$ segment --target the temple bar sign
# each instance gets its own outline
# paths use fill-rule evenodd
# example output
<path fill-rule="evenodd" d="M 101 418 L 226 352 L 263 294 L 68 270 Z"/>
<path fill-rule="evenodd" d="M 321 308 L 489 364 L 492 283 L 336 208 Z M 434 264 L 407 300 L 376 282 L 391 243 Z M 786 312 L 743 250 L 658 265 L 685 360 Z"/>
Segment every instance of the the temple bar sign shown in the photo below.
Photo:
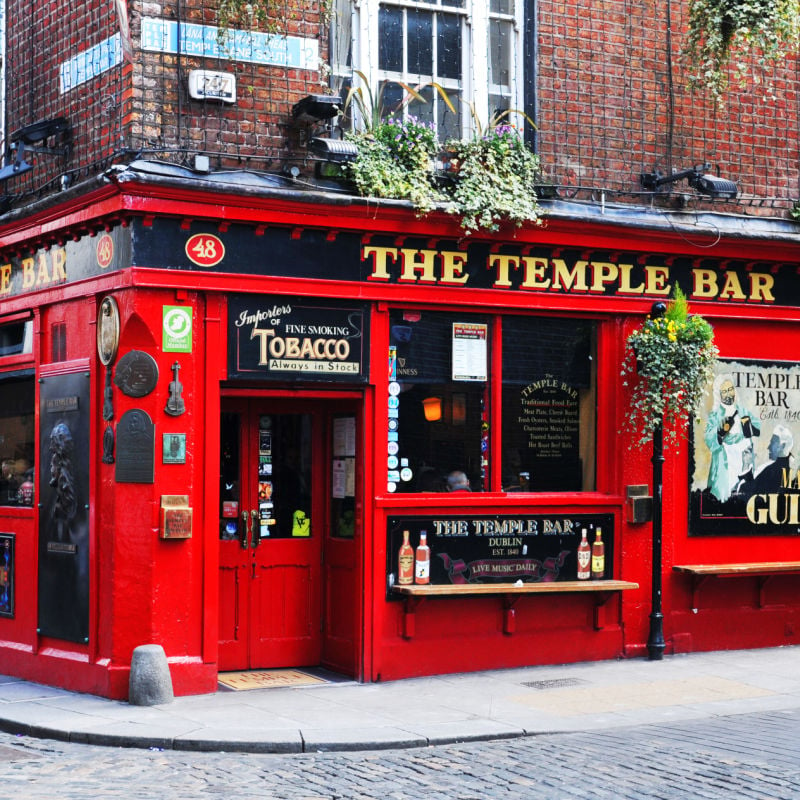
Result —
<path fill-rule="evenodd" d="M 338 307 L 312 303 L 304 299 L 257 296 L 235 296 L 230 299 L 228 308 L 229 378 L 292 381 L 309 381 L 367 382 L 366 308 L 362 306 Z"/>

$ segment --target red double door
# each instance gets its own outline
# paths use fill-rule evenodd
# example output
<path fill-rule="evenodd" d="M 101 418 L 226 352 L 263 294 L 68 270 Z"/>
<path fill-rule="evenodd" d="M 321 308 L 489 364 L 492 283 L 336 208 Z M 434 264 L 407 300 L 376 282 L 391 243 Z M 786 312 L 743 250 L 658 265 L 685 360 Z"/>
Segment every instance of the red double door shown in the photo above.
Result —
<path fill-rule="evenodd" d="M 220 558 L 219 671 L 318 665 L 358 678 L 361 556 L 359 427 L 355 404 L 350 401 L 294 398 L 290 401 L 249 398 L 223 400 L 221 419 L 219 539 Z"/>

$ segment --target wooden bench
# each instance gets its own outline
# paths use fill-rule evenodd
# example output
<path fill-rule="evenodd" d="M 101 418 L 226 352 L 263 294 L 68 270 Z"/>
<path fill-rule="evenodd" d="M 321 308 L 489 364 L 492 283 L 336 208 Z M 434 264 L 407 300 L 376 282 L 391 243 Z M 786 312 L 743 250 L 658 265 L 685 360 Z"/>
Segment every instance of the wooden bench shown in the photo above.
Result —
<path fill-rule="evenodd" d="M 704 583 L 711 578 L 728 578 L 746 576 L 752 576 L 758 579 L 759 595 L 759 609 L 767 606 L 765 599 L 765 591 L 767 583 L 777 575 L 794 574 L 800 574 L 800 562 L 752 562 L 746 563 L 682 565 L 674 565 L 673 570 L 681 574 L 690 575 L 692 582 L 692 610 L 696 612 L 698 607 L 699 592 Z"/>
<path fill-rule="evenodd" d="M 588 581 L 559 581 L 528 583 L 503 583 L 415 585 L 392 586 L 392 591 L 403 596 L 405 601 L 403 623 L 403 638 L 413 638 L 415 631 L 415 610 L 422 601 L 430 597 L 475 596 L 493 595 L 502 597 L 503 607 L 503 633 L 512 634 L 515 629 L 515 613 L 514 606 L 520 596 L 530 594 L 590 593 L 595 601 L 594 614 L 594 630 L 601 630 L 603 626 L 600 617 L 600 610 L 616 592 L 638 588 L 638 583 L 616 580 L 590 580 Z"/>

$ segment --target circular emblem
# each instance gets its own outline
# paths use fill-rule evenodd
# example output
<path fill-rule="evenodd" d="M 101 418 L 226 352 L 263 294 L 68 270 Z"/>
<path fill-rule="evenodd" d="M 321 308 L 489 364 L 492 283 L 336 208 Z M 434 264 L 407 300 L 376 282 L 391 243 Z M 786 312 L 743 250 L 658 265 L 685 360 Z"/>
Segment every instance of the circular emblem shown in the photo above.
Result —
<path fill-rule="evenodd" d="M 389 418 L 388 423 L 388 427 L 389 431 L 396 431 L 399 426 L 398 420 L 395 418 Z"/>
<path fill-rule="evenodd" d="M 114 254 L 114 243 L 112 237 L 106 233 L 98 239 L 96 247 L 96 257 L 98 265 L 103 269 L 108 268 L 112 262 Z"/>
<path fill-rule="evenodd" d="M 221 240 L 213 234 L 199 233 L 190 237 L 187 241 L 185 247 L 185 251 L 188 258 L 195 264 L 202 267 L 213 267 L 220 263 L 224 257 L 225 253 L 225 247 Z"/>
<path fill-rule="evenodd" d="M 401 470 L 400 475 L 402 481 L 406 482 L 410 481 L 413 476 L 413 471 L 408 467 L 406 467 Z"/>
<path fill-rule="evenodd" d="M 397 456 L 390 455 L 387 460 L 387 465 L 389 469 L 396 469 L 399 463 Z"/>
<path fill-rule="evenodd" d="M 171 309 L 164 315 L 163 324 L 164 330 L 167 335 L 174 338 L 183 338 L 191 335 L 192 323 L 191 309 L 175 307 Z"/>
<path fill-rule="evenodd" d="M 390 396 L 396 396 L 400 394 L 401 387 L 398 382 L 393 381 L 389 383 L 388 389 Z"/>
<path fill-rule="evenodd" d="M 106 366 L 112 362 L 116 356 L 120 333 L 120 323 L 118 307 L 113 297 L 107 295 L 101 303 L 97 319 L 97 344 L 98 356 L 102 364 Z"/>
<path fill-rule="evenodd" d="M 158 366 L 152 356 L 145 352 L 133 350 L 127 353 L 121 358 L 117 367 L 114 382 L 125 395 L 132 397 L 142 397 L 147 395 L 155 388 L 158 378 Z"/>
<path fill-rule="evenodd" d="M 399 446 L 398 442 L 392 441 L 387 443 L 388 445 L 388 453 L 391 455 L 396 455 L 399 451 Z"/>

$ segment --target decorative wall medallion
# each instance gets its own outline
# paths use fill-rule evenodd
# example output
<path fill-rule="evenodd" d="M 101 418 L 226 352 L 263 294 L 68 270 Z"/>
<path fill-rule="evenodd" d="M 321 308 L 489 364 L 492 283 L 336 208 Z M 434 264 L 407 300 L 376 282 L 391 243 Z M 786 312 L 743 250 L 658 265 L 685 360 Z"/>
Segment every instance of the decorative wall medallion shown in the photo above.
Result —
<path fill-rule="evenodd" d="M 133 350 L 121 357 L 117 366 L 114 382 L 125 395 L 138 398 L 145 396 L 155 389 L 158 378 L 158 367 L 153 357 L 146 352 Z"/>
<path fill-rule="evenodd" d="M 97 346 L 99 359 L 103 365 L 109 365 L 116 358 L 120 334 L 120 323 L 119 310 L 115 298 L 108 296 L 102 300 L 97 319 Z"/>

